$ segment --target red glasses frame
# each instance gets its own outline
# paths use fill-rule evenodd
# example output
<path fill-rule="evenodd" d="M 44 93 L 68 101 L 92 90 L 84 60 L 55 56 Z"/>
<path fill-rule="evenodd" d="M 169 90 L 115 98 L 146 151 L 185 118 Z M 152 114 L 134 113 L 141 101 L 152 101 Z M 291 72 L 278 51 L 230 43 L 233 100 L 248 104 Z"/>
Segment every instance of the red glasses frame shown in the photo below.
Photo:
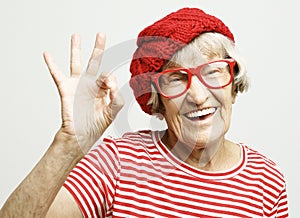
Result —
<path fill-rule="evenodd" d="M 166 98 L 175 98 L 180 96 L 184 94 L 190 87 L 191 83 L 191 79 L 193 75 L 196 75 L 203 85 L 210 89 L 220 89 L 225 87 L 232 83 L 234 76 L 234 66 L 236 65 L 236 61 L 234 59 L 230 58 L 228 59 L 222 59 L 209 62 L 206 63 L 196 67 L 197 68 L 176 68 L 165 70 L 156 74 L 152 75 L 152 81 L 156 86 L 156 87 L 161 95 Z M 199 73 L 203 67 L 209 64 L 215 63 L 218 62 L 227 62 L 230 68 L 230 79 L 228 83 L 222 86 L 216 87 L 211 86 L 205 82 L 200 73 Z M 159 77 L 164 74 L 167 73 L 174 71 L 175 70 L 185 71 L 188 75 L 188 83 L 185 90 L 178 94 L 172 96 L 168 96 L 164 94 L 160 88 L 159 83 Z"/>

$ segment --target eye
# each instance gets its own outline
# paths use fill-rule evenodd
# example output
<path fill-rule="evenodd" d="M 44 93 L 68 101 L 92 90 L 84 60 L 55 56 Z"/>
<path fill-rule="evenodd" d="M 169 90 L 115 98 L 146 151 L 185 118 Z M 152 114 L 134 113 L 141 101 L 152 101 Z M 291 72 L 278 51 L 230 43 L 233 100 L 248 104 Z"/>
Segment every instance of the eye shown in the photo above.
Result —
<path fill-rule="evenodd" d="M 188 81 L 188 76 L 186 72 L 180 71 L 174 71 L 163 74 L 160 78 L 160 83 L 163 85 L 178 85 L 187 81 Z"/>
<path fill-rule="evenodd" d="M 210 69 L 206 72 L 205 73 L 206 76 L 217 76 L 223 73 L 223 70 L 219 68 L 213 68 L 215 69 Z"/>
<path fill-rule="evenodd" d="M 220 77 L 225 75 L 229 72 L 228 69 L 228 64 L 224 62 L 218 62 L 210 64 L 203 68 L 201 72 L 202 76 L 209 78 L 215 78 Z"/>
<path fill-rule="evenodd" d="M 181 81 L 185 81 L 187 79 L 185 74 L 184 74 L 180 72 L 176 72 L 172 73 L 169 75 L 168 76 L 169 81 L 172 82 Z"/>

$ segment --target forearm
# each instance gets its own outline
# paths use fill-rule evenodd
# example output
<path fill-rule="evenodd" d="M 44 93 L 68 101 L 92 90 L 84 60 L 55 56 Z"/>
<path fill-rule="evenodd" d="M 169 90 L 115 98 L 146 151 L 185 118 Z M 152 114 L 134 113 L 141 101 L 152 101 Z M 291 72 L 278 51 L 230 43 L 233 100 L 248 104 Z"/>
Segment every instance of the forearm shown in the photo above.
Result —
<path fill-rule="evenodd" d="M 42 158 L 30 173 L 15 190 L 10 196 L 0 211 L 0 217 L 45 217 L 45 216 L 55 197 L 63 184 L 69 173 L 80 159 L 83 157 L 83 153 L 78 145 L 75 137 L 65 137 L 60 131 L 55 137 L 53 142 L 45 154 Z"/>

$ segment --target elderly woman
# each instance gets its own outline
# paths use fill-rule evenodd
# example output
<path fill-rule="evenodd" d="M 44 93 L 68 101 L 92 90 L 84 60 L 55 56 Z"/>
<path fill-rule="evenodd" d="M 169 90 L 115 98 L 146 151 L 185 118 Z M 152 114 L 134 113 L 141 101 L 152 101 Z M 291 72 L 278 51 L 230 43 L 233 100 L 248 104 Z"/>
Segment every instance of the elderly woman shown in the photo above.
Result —
<path fill-rule="evenodd" d="M 120 96 L 114 77 L 103 73 L 98 79 L 94 79 L 98 71 L 105 42 L 105 35 L 98 34 L 86 74 L 82 75 L 82 65 L 80 61 L 80 38 L 76 35 L 72 35 L 71 70 L 71 78 L 65 77 L 57 68 L 49 54 L 44 54 L 46 62 L 59 90 L 62 104 L 62 125 L 49 149 L 37 165 L 8 199 L 0 214 L 6 217 L 28 217 L 32 216 L 63 217 L 103 217 L 107 216 L 126 217 L 260 217 L 288 217 L 285 179 L 274 163 L 263 155 L 244 144 L 229 141 L 224 137 L 230 126 L 232 106 L 238 93 L 247 90 L 248 82 L 245 67 L 235 47 L 233 35 L 225 24 L 217 18 L 195 8 L 184 8 L 176 12 L 172 13 L 144 29 L 139 35 L 130 68 L 132 75 L 130 83 L 139 104 L 144 112 L 164 118 L 168 128 L 164 131 L 154 131 L 148 130 L 127 133 L 121 138 L 105 138 L 102 143 L 84 155 L 105 131 L 123 105 L 123 98 Z M 92 110 L 88 107 L 84 108 L 84 99 L 92 99 Z M 110 103 L 106 104 L 106 95 L 110 96 Z"/>

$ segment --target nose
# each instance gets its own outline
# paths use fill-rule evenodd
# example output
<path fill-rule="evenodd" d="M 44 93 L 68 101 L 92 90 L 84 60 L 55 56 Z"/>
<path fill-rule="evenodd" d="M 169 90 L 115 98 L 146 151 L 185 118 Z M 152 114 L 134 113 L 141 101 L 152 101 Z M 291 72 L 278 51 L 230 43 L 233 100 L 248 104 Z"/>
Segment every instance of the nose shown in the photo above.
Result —
<path fill-rule="evenodd" d="M 210 93 L 207 87 L 194 75 L 193 77 L 192 75 L 191 83 L 190 87 L 187 93 L 187 99 L 188 101 L 198 105 L 200 105 L 207 101 L 207 100 L 209 97 L 209 93 Z"/>

